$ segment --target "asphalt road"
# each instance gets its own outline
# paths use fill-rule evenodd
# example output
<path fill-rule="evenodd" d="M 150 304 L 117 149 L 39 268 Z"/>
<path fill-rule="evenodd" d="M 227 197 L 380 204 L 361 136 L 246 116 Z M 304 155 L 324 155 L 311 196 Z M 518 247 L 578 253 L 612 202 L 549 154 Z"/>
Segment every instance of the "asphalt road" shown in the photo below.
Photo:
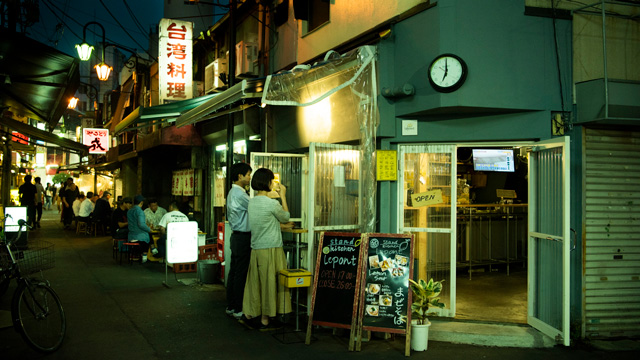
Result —
<path fill-rule="evenodd" d="M 41 229 L 29 232 L 30 242 L 39 239 L 55 243 L 56 267 L 43 273 L 62 300 L 67 319 L 67 333 L 62 347 L 55 353 L 46 356 L 31 350 L 12 327 L 0 327 L 0 359 L 278 359 L 404 359 L 404 337 L 386 340 L 378 337 L 363 343 L 361 352 L 348 352 L 348 335 L 321 328 L 314 330 L 315 340 L 309 345 L 295 341 L 303 338 L 304 332 L 268 333 L 248 329 L 225 315 L 225 292 L 222 285 L 200 285 L 194 281 L 196 273 L 168 274 L 169 289 L 162 284 L 165 279 L 165 266 L 157 263 L 119 265 L 112 257 L 110 237 L 87 237 L 63 230 L 56 210 L 45 211 Z M 519 359 L 580 359 L 638 359 L 637 342 L 625 340 L 618 342 L 605 342 L 611 349 L 596 348 L 590 344 L 581 343 L 571 347 L 557 347 L 545 349 L 528 349 L 473 346 L 431 341 L 427 352 L 412 352 L 411 357 L 418 359 Z M 6 315 L 9 308 L 14 284 L 0 300 L 0 311 Z"/>

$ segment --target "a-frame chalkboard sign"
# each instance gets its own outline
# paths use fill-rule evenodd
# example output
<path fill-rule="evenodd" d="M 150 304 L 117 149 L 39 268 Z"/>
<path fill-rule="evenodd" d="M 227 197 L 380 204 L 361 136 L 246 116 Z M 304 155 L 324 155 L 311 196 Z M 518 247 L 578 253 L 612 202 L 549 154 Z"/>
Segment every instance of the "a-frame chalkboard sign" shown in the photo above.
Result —
<path fill-rule="evenodd" d="M 350 329 L 349 351 L 353 351 L 358 323 L 358 318 L 357 314 L 360 294 L 360 284 L 363 261 L 361 261 L 363 252 L 361 234 L 357 233 L 323 232 L 320 237 L 312 289 L 312 298 L 306 337 L 306 345 L 311 343 L 312 325 Z"/>
<path fill-rule="evenodd" d="M 372 331 L 390 333 L 406 334 L 405 347 L 405 355 L 410 356 L 411 318 L 412 292 L 409 286 L 409 279 L 413 273 L 413 234 L 390 234 L 368 233 L 363 236 L 362 246 L 364 254 L 363 260 L 363 267 L 358 316 L 359 320 L 356 351 L 360 351 L 361 345 L 362 331 Z"/>

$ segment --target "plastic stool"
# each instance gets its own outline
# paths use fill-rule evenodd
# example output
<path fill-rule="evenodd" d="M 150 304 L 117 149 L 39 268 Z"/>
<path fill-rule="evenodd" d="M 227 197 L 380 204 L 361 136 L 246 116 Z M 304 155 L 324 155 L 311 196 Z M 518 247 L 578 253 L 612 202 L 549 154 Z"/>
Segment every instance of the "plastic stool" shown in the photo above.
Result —
<path fill-rule="evenodd" d="M 123 248 L 120 254 L 120 265 L 122 262 L 122 253 L 126 252 L 128 255 L 128 260 L 130 265 L 133 263 L 135 255 L 141 256 L 140 251 L 140 246 L 139 242 L 123 242 Z"/>
<path fill-rule="evenodd" d="M 118 256 L 122 250 L 123 244 L 126 241 L 123 239 L 112 238 L 113 248 L 113 259 L 116 260 L 118 259 Z"/>

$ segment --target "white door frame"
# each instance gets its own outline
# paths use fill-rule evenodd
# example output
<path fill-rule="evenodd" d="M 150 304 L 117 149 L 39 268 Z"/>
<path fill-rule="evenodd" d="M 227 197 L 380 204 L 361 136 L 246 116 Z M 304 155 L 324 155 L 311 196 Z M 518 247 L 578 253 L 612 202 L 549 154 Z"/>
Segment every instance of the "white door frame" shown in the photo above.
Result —
<path fill-rule="evenodd" d="M 532 226 L 536 224 L 537 192 L 537 187 L 531 185 L 531 179 L 536 179 L 537 163 L 535 157 L 530 156 L 529 173 L 529 215 L 528 258 L 529 262 L 528 269 L 528 294 L 535 294 L 539 291 L 537 287 L 536 276 L 539 270 L 536 266 L 537 260 L 537 249 L 535 239 L 539 239 L 558 242 L 562 242 L 562 292 L 561 296 L 562 326 L 558 329 L 534 316 L 534 296 L 528 296 L 528 323 L 538 330 L 556 340 L 561 338 L 564 345 L 569 347 L 570 343 L 570 255 L 571 247 L 570 214 L 570 138 L 566 136 L 535 143 L 535 148 L 541 149 L 562 148 L 562 182 L 560 192 L 562 196 L 562 235 L 552 234 L 545 234 L 533 231 Z"/>
<path fill-rule="evenodd" d="M 401 146 L 424 146 L 426 150 L 428 145 L 454 145 L 455 147 L 452 158 L 452 167 L 451 198 L 452 203 L 456 202 L 457 182 L 457 149 L 463 147 L 485 148 L 498 147 L 530 147 L 535 143 L 531 141 L 496 141 L 492 142 L 471 142 L 449 143 L 398 143 L 399 170 L 399 178 L 396 189 L 398 201 L 397 210 L 397 220 L 396 233 L 402 233 L 405 231 L 424 231 L 427 229 L 409 228 L 404 228 L 404 203 L 405 201 L 403 193 L 404 181 L 404 158 L 401 151 Z M 451 236 L 451 267 L 450 288 L 450 303 L 443 309 L 433 309 L 438 316 L 455 317 L 456 313 L 456 305 L 457 301 L 456 296 L 457 260 L 456 256 L 457 236 L 457 207 L 451 206 L 451 213 L 452 224 L 450 229 L 429 229 L 433 232 L 448 232 Z"/>

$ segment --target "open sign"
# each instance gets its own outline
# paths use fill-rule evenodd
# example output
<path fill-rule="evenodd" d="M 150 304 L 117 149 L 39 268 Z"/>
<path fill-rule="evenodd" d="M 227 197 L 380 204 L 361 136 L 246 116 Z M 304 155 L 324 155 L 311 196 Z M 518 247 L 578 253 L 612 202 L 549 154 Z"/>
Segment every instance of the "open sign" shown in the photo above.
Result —
<path fill-rule="evenodd" d="M 421 193 L 411 195 L 412 202 L 414 207 L 420 207 L 439 204 L 443 203 L 442 194 L 442 189 L 437 189 Z"/>

